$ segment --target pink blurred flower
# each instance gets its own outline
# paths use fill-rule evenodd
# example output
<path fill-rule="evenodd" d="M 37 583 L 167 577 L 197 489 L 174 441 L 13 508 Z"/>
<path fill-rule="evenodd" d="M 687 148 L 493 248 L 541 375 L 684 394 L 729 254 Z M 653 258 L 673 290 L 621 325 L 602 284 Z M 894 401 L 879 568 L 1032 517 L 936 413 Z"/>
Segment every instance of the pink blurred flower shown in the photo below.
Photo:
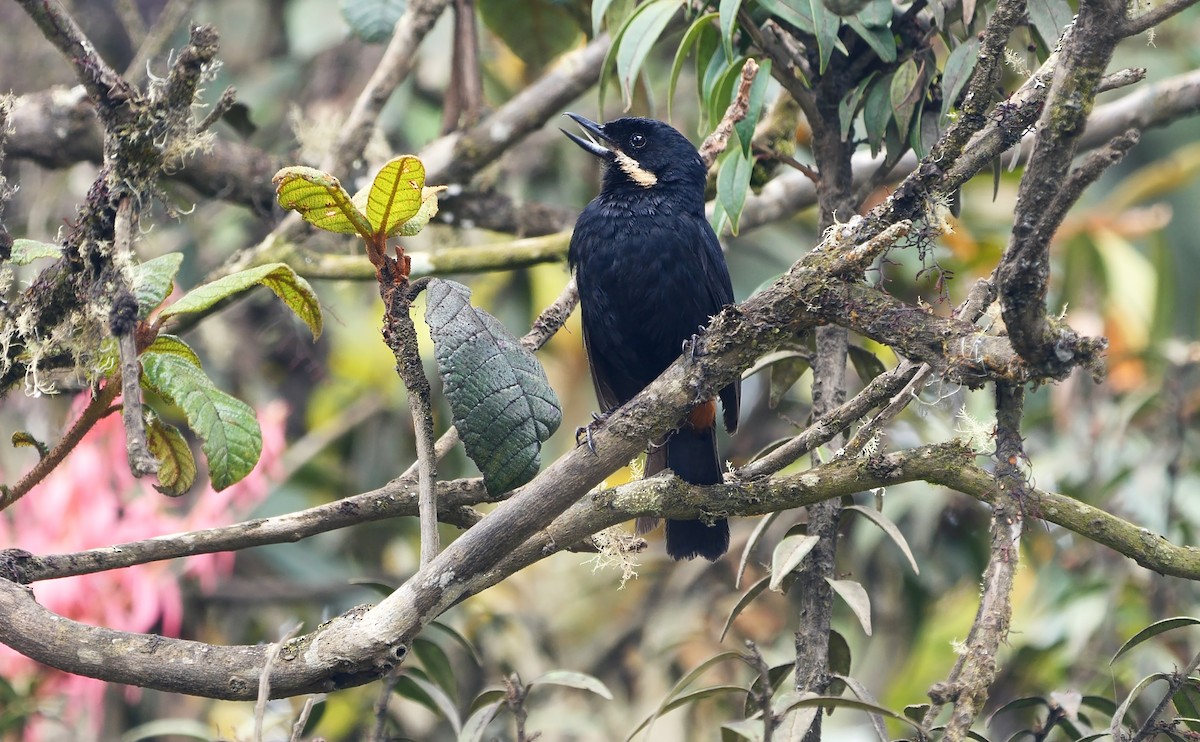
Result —
<path fill-rule="evenodd" d="M 120 415 L 112 414 L 97 424 L 56 470 L 13 506 L 0 513 L 0 548 L 18 547 L 36 554 L 64 553 L 129 542 L 162 535 L 227 525 L 242 517 L 265 498 L 282 473 L 286 405 L 275 401 L 256 411 L 263 435 L 263 450 L 257 466 L 245 479 L 217 493 L 209 484 L 179 500 L 166 497 L 152 488 L 153 478 L 134 479 L 126 463 L 125 436 Z M 178 636 L 183 622 L 180 578 L 195 578 L 202 590 L 209 591 L 233 569 L 234 553 L 194 555 L 181 563 L 159 562 L 110 571 L 35 583 L 32 588 L 39 603 L 57 614 L 86 623 L 137 633 L 155 630 L 165 636 Z M 106 682 L 49 669 L 0 644 L 0 675 L 14 686 L 34 691 L 44 710 L 81 729 L 100 727 Z M 42 736 L 36 721 L 27 728 L 26 740 L 36 740 Z"/>

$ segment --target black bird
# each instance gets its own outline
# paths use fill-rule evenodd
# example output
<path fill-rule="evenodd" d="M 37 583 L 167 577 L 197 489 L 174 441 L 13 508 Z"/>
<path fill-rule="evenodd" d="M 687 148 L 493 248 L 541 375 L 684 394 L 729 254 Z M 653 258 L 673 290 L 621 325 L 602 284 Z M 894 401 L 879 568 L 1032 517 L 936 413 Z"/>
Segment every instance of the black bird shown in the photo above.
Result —
<path fill-rule="evenodd" d="M 601 125 L 573 113 L 567 113 L 586 132 L 586 138 L 564 131 L 578 146 L 607 162 L 600 192 L 578 217 L 567 258 L 575 273 L 580 298 L 584 341 L 598 400 L 605 414 L 627 402 L 661 374 L 679 355 L 684 346 L 721 308 L 734 300 L 729 271 L 716 236 L 706 218 L 704 208 L 706 169 L 695 147 L 682 134 L 664 122 L 643 118 L 620 118 Z M 668 466 L 685 482 L 704 486 L 722 482 L 723 467 L 716 445 L 716 401 L 710 399 L 697 405 L 660 448 L 651 451 L 647 461 L 647 477 Z M 666 521 L 666 552 L 675 559 L 718 559 L 729 547 L 728 521 Z M 732 383 L 720 391 L 726 430 L 736 430 L 741 383 Z"/>

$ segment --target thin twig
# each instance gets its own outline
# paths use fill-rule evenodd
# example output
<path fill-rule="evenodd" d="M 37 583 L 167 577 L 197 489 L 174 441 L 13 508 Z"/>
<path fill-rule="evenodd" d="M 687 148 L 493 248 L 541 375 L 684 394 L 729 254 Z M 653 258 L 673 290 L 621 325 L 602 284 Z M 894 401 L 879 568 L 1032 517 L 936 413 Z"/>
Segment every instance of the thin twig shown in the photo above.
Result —
<path fill-rule="evenodd" d="M 400 679 L 403 668 L 403 664 L 396 664 L 388 673 L 381 678 L 379 691 L 373 709 L 373 714 L 375 722 L 370 739 L 373 742 L 387 742 L 390 738 L 387 734 L 386 728 L 389 704 L 396 685 Z"/>
<path fill-rule="evenodd" d="M 263 667 L 259 675 L 258 692 L 255 706 L 254 721 L 254 741 L 263 742 L 263 727 L 267 703 L 270 699 L 271 677 L 272 668 L 279 656 L 284 645 L 297 635 L 303 624 L 297 623 L 285 632 L 278 642 L 273 643 L 268 646 Z"/>
<path fill-rule="evenodd" d="M 725 149 L 737 123 L 745 118 L 749 112 L 749 102 L 750 92 L 760 67 L 753 58 L 746 60 L 742 68 L 738 89 L 735 98 L 727 108 L 721 120 L 699 149 L 700 156 L 707 167 L 711 167 Z"/>
<path fill-rule="evenodd" d="M 1159 733 L 1157 726 L 1157 720 L 1165 711 L 1167 707 L 1174 699 L 1181 687 L 1189 681 L 1190 677 L 1200 666 L 1200 653 L 1196 653 L 1185 669 L 1178 670 L 1169 677 L 1167 690 L 1143 723 L 1133 738 L 1127 742 L 1144 742 L 1155 738 Z M 1110 732 L 1114 742 L 1125 742 L 1120 719 L 1114 717 Z"/>
<path fill-rule="evenodd" d="M 161 9 L 153 26 L 141 41 L 133 58 L 125 70 L 124 78 L 132 83 L 139 81 L 147 72 L 146 66 L 152 58 L 161 53 L 190 10 L 195 0 L 172 0 Z"/>
<path fill-rule="evenodd" d="M 126 293 L 121 296 L 114 306 L 111 328 L 118 341 L 120 379 L 123 421 L 126 437 L 127 456 L 131 472 L 138 478 L 158 471 L 158 462 L 149 450 L 145 428 L 140 385 L 140 364 L 138 359 L 136 310 L 137 306 L 131 295 Z M 114 224 L 114 249 L 118 255 L 131 256 L 132 250 L 133 216 L 132 199 L 127 197 L 119 203 Z"/>
<path fill-rule="evenodd" d="M 318 697 L 310 694 L 306 697 L 302 708 L 293 726 L 291 736 L 288 742 L 299 742 Z"/>

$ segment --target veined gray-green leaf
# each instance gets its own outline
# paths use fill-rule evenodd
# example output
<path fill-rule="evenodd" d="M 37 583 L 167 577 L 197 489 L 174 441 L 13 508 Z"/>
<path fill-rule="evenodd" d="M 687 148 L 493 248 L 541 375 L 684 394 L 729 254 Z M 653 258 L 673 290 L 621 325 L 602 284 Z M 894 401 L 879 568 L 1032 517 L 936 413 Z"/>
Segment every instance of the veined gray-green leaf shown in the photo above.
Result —
<path fill-rule="evenodd" d="M 743 0 L 720 0 L 719 11 L 720 18 L 719 23 L 726 54 L 731 59 L 734 55 L 732 40 L 733 32 L 737 19 L 737 15 Z"/>
<path fill-rule="evenodd" d="M 11 252 L 8 262 L 18 266 L 26 265 L 35 260 L 45 258 L 59 258 L 62 253 L 61 247 L 57 245 L 23 238 L 13 240 Z"/>
<path fill-rule="evenodd" d="M 820 59 L 819 72 L 823 74 L 826 70 L 834 50 L 839 45 L 838 34 L 841 24 L 841 18 L 827 8 L 822 0 L 811 0 L 810 7 L 815 28 L 815 35 L 817 39 Z"/>
<path fill-rule="evenodd" d="M 180 356 L 198 368 L 203 368 L 199 357 L 189 345 L 177 336 L 167 334 L 163 334 L 158 336 L 146 350 L 148 352 L 168 353 Z"/>
<path fill-rule="evenodd" d="M 942 81 L 943 96 L 942 105 L 942 116 L 947 115 L 952 109 L 959 94 L 970 78 L 978 58 L 978 54 L 981 43 L 977 36 L 971 35 L 968 39 L 957 46 L 948 57 L 944 67 Z"/>
<path fill-rule="evenodd" d="M 531 480 L 540 467 L 540 448 L 561 423 L 561 406 L 538 360 L 493 316 L 469 304 L 470 289 L 458 283 L 436 279 L 429 284 L 425 317 L 435 344 L 435 354 L 455 423 L 467 453 L 483 474 L 485 486 L 492 494 L 504 493 Z"/>
<path fill-rule="evenodd" d="M 917 102 L 918 96 L 915 91 L 920 82 L 920 76 L 918 66 L 914 60 L 909 59 L 898 67 L 891 80 L 889 94 L 890 103 L 896 120 L 901 138 L 906 138 Z"/>
<path fill-rule="evenodd" d="M 155 416 L 150 419 L 146 429 L 149 450 L 159 464 L 157 475 L 159 483 L 154 487 L 159 491 L 171 497 L 184 495 L 193 485 L 198 471 L 189 445 L 177 428 Z"/>
<path fill-rule="evenodd" d="M 253 469 L 261 454 L 262 436 L 253 409 L 243 402 L 217 389 L 203 371 L 182 355 L 147 351 L 141 355 L 143 385 L 183 411 L 189 426 L 202 439 L 201 447 L 208 461 L 210 479 L 215 489 L 221 490 L 241 480 Z"/>
<path fill-rule="evenodd" d="M 168 297 L 183 260 L 183 253 L 176 252 L 162 255 L 139 264 L 132 269 L 132 291 L 138 304 L 138 319 L 144 319 Z"/>
<path fill-rule="evenodd" d="M 343 0 L 340 4 L 341 13 L 354 34 L 367 43 L 377 43 L 387 41 L 392 35 L 395 24 L 404 12 L 406 3 L 402 0 Z"/>
<path fill-rule="evenodd" d="M 1041 38 L 1045 49 L 1050 50 L 1054 48 L 1061 34 L 1074 15 L 1072 9 L 1066 0 L 1027 0 L 1027 12 L 1038 34 Z"/>
<path fill-rule="evenodd" d="M 323 322 L 318 298 L 308 282 L 288 266 L 282 263 L 273 263 L 248 269 L 216 280 L 193 289 L 176 302 L 162 310 L 159 317 L 164 318 L 182 314 L 199 312 L 211 307 L 220 301 L 260 285 L 265 286 L 274 292 L 309 328 L 315 340 L 321 334 Z"/>

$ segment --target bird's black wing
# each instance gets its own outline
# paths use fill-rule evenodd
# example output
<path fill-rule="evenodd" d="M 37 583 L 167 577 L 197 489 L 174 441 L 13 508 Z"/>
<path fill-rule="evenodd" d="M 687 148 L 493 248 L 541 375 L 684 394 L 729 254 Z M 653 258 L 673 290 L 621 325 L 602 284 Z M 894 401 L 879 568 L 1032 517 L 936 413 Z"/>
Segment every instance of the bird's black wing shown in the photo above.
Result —
<path fill-rule="evenodd" d="M 700 254 L 704 264 L 705 287 L 711 308 L 710 315 L 716 315 L 722 307 L 734 303 L 734 297 L 730 275 L 718 238 L 706 219 L 695 228 L 699 232 L 698 239 L 701 246 Z M 736 431 L 739 417 L 741 384 L 740 379 L 719 390 L 719 394 L 723 409 L 723 419 L 726 430 L 731 433 Z"/>

